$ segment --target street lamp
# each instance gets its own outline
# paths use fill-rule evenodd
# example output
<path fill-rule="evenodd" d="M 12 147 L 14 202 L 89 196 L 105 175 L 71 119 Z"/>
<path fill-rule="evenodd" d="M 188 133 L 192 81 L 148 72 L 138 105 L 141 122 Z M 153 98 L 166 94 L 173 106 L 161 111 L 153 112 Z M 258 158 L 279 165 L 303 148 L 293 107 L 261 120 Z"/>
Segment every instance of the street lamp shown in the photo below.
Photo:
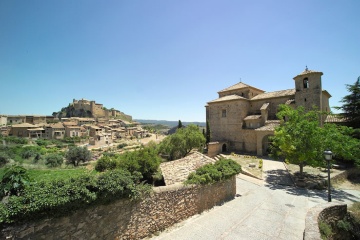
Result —
<path fill-rule="evenodd" d="M 331 197 L 330 180 L 330 163 L 332 159 L 332 152 L 330 150 L 326 150 L 325 152 L 324 150 L 324 155 L 326 162 L 327 160 L 328 174 L 328 202 L 331 202 Z"/>

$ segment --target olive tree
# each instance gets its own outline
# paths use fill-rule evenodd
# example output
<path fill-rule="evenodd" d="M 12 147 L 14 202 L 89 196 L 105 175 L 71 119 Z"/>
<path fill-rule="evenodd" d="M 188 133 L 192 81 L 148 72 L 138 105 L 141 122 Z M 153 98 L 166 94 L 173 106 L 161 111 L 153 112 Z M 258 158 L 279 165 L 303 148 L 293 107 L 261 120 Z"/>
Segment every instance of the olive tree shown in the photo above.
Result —
<path fill-rule="evenodd" d="M 74 166 L 78 166 L 80 162 L 86 162 L 90 160 L 91 158 L 91 152 L 85 147 L 72 147 L 66 152 L 65 157 L 67 159 L 67 163 L 69 164 L 73 164 Z"/>

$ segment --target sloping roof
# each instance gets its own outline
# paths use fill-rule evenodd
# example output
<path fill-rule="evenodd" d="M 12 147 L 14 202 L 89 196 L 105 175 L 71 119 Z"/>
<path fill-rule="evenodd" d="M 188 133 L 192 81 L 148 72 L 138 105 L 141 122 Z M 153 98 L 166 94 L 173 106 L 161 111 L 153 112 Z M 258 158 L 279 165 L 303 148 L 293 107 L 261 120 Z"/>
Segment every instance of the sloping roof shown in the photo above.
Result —
<path fill-rule="evenodd" d="M 346 118 L 345 118 L 338 114 L 331 114 L 327 115 L 327 116 L 325 120 L 326 123 L 342 123 L 347 122 Z"/>
<path fill-rule="evenodd" d="M 317 71 L 313 70 L 309 70 L 306 66 L 306 69 L 301 73 L 294 77 L 294 78 L 304 75 L 311 73 L 319 73 L 323 74 L 324 73 Z"/>
<path fill-rule="evenodd" d="M 11 126 L 14 128 L 20 127 L 22 128 L 26 128 L 24 127 L 28 128 L 32 128 L 30 127 L 35 128 L 39 127 L 37 126 L 39 125 L 35 125 L 28 123 L 22 123 L 20 124 L 15 124 Z"/>
<path fill-rule="evenodd" d="M 326 95 L 328 95 L 329 98 L 332 97 L 330 93 L 326 90 L 322 90 L 322 93 Z"/>
<path fill-rule="evenodd" d="M 252 98 L 251 101 L 254 100 L 266 99 L 271 98 L 282 97 L 287 96 L 291 96 L 295 95 L 295 89 L 286 89 L 288 90 L 283 90 L 271 92 L 266 92 L 258 95 Z"/>
<path fill-rule="evenodd" d="M 48 127 L 53 128 L 64 128 L 64 125 L 61 123 L 55 123 L 53 124 L 49 124 Z"/>
<path fill-rule="evenodd" d="M 183 158 L 174 161 L 166 162 L 160 164 L 160 168 L 164 177 L 165 183 L 167 185 L 171 185 L 176 183 L 180 183 L 186 180 L 189 173 L 193 172 L 200 167 L 206 164 L 210 163 L 214 163 L 216 160 L 206 156 L 198 152 L 194 152 Z"/>
<path fill-rule="evenodd" d="M 250 88 L 256 89 L 260 91 L 261 91 L 265 92 L 263 90 L 256 88 L 241 82 L 238 83 L 233 85 L 218 92 L 218 93 L 225 92 L 237 89 Z"/>
<path fill-rule="evenodd" d="M 245 122 L 247 120 L 254 120 L 262 118 L 261 117 L 261 115 L 250 115 L 244 118 Z"/>
<path fill-rule="evenodd" d="M 210 103 L 221 102 L 225 101 L 240 100 L 249 100 L 245 98 L 237 95 L 226 95 L 228 96 L 221 97 L 217 99 L 213 100 L 209 102 L 208 101 L 208 105 Z"/>
<path fill-rule="evenodd" d="M 278 120 L 274 120 L 272 121 L 266 121 L 265 125 L 259 128 L 255 129 L 255 131 L 274 131 L 276 127 L 280 125 L 280 121 Z"/>

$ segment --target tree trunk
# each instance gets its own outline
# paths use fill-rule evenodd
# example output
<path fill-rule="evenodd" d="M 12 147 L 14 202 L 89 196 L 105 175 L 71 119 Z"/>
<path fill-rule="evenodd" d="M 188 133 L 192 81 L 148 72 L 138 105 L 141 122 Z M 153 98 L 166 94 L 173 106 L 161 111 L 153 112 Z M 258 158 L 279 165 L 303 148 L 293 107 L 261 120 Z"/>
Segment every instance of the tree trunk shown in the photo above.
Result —
<path fill-rule="evenodd" d="M 302 161 L 299 165 L 300 169 L 300 178 L 303 178 L 303 170 L 304 164 Z"/>

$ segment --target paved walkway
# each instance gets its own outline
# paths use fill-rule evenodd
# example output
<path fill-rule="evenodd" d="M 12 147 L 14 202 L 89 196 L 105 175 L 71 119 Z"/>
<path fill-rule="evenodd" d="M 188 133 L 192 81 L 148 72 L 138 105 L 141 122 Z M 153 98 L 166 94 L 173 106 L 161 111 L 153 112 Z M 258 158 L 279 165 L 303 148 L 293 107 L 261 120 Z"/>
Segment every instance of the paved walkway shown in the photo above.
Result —
<path fill-rule="evenodd" d="M 261 181 L 241 175 L 237 177 L 237 197 L 221 206 L 217 206 L 208 211 L 188 219 L 163 232 L 152 239 L 172 240 L 191 239 L 277 239 L 289 240 L 294 239 L 302 239 L 305 225 L 305 216 L 308 209 L 320 203 L 326 203 L 328 194 L 324 191 L 314 191 L 288 186 L 290 179 L 282 163 L 265 159 L 263 165 L 266 181 Z M 338 201 L 348 203 L 360 200 L 360 193 L 357 191 L 333 191 L 333 202 Z"/>

